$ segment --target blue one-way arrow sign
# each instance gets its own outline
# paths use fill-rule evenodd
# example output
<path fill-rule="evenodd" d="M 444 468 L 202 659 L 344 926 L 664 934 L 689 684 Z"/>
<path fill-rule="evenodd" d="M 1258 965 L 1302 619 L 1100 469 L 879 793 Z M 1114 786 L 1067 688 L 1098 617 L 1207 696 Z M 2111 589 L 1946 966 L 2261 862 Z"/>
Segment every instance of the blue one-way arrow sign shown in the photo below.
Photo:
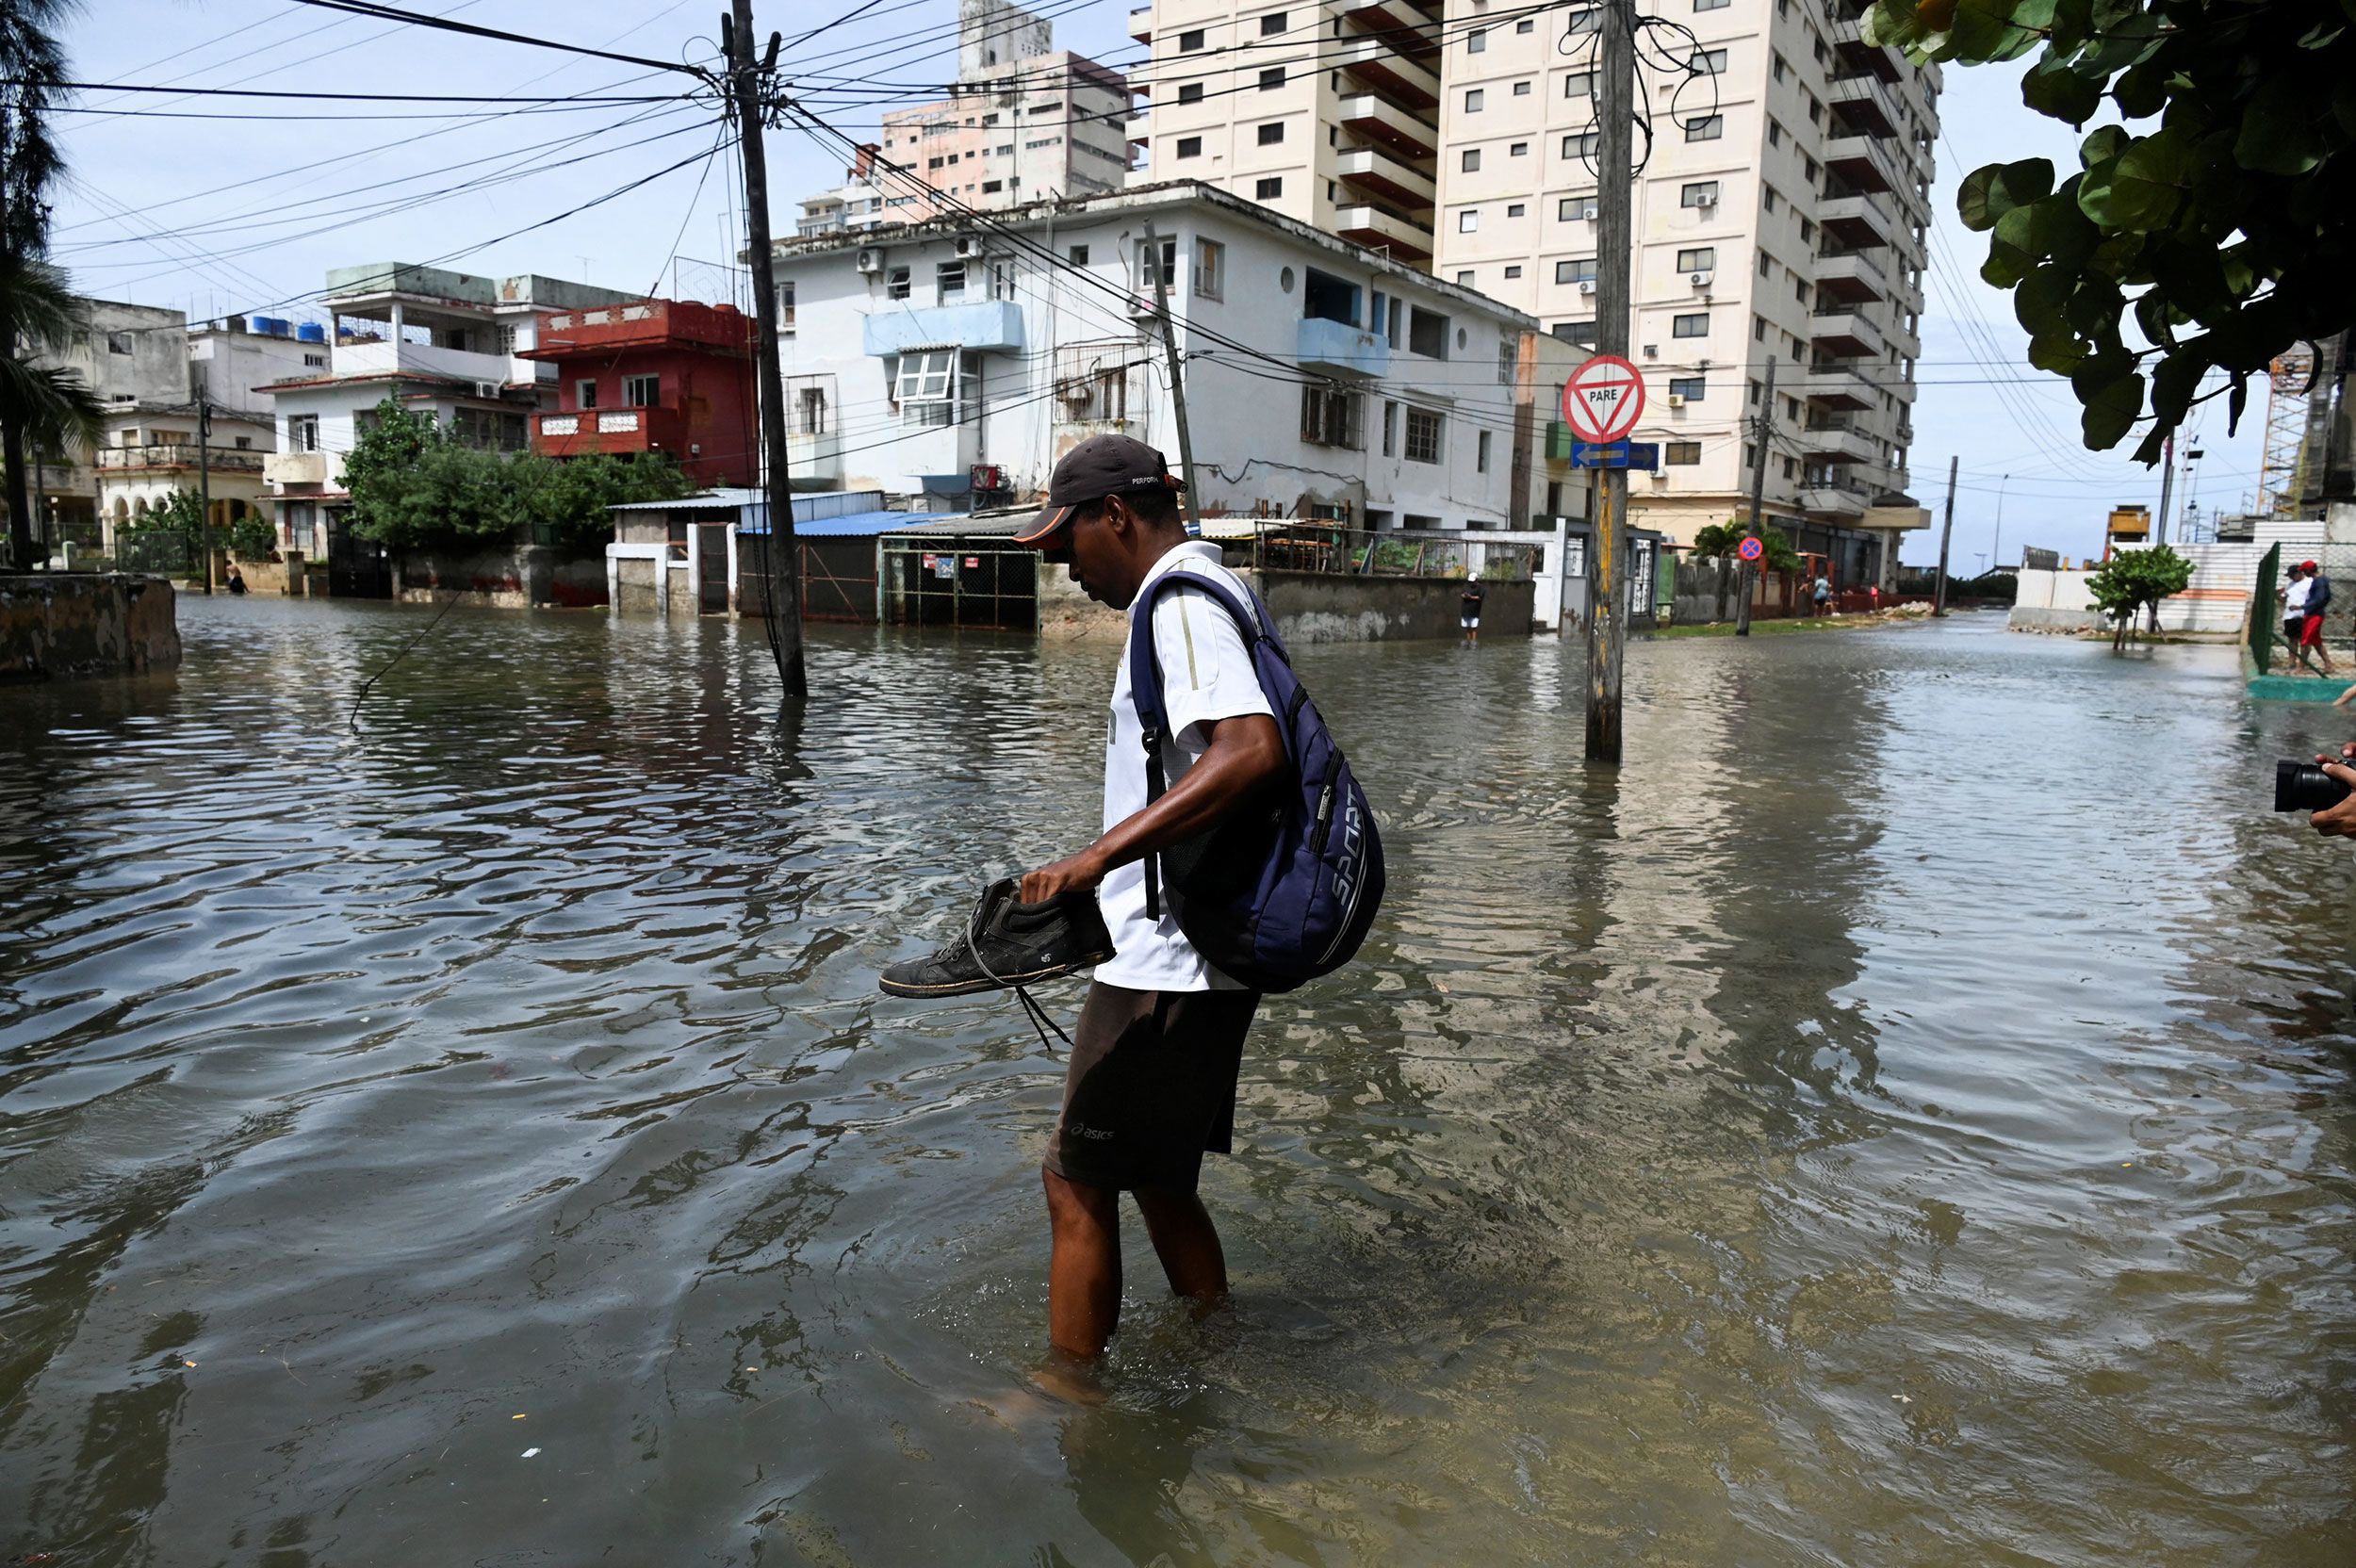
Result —
<path fill-rule="evenodd" d="M 1627 467 L 1656 471 L 1660 465 L 1660 445 L 1656 443 L 1638 443 L 1620 441 L 1601 444 L 1576 442 L 1572 444 L 1570 461 L 1574 466 L 1590 468 Z"/>

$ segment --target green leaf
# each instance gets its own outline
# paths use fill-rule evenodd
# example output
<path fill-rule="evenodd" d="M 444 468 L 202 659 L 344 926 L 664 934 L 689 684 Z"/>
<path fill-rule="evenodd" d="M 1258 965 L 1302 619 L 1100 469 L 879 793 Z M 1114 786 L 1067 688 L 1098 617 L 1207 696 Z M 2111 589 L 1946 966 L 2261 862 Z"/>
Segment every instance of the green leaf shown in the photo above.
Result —
<path fill-rule="evenodd" d="M 2190 138 L 2169 126 L 2151 137 L 2136 139 L 2119 155 L 2111 171 L 2105 212 L 2087 210 L 2086 215 L 2099 224 L 2126 231 L 2147 233 L 2165 227 L 2174 219 L 2198 169 Z M 2097 172 L 2089 170 L 2086 182 L 2092 185 Z M 2082 186 L 2081 207 L 2086 208 L 2085 189 Z"/>
<path fill-rule="evenodd" d="M 2081 278 L 2063 302 L 2062 317 L 2072 331 L 2090 338 L 2102 336 L 2117 338 L 2120 314 L 2125 305 L 2124 297 L 2117 285 L 2102 277 Z"/>
<path fill-rule="evenodd" d="M 2081 169 L 2090 171 L 2096 164 L 2115 160 L 2133 139 L 2124 127 L 2113 124 L 2097 128 L 2083 140 L 2080 151 Z"/>
<path fill-rule="evenodd" d="M 2241 302 L 2228 286 L 2222 262 L 2215 249 L 2161 236 L 2149 248 L 2147 253 L 2156 286 L 2175 307 L 2207 327 L 2214 327 L 2235 312 Z"/>
<path fill-rule="evenodd" d="M 2175 341 L 2174 327 L 2184 318 L 2173 310 L 2165 292 L 2155 288 L 2149 289 L 2135 301 L 2134 315 L 2148 342 L 2162 349 L 2171 348 Z"/>
<path fill-rule="evenodd" d="M 2021 94 L 2025 105 L 2042 115 L 2080 126 L 2101 106 L 2108 78 L 2090 76 L 2072 67 L 2067 59 L 2049 54 L 2023 75 Z"/>
<path fill-rule="evenodd" d="M 2053 190 L 2054 168 L 2048 158 L 2033 158 L 2002 165 L 1991 165 L 1976 170 L 1965 178 L 1957 195 L 1957 213 L 1968 229 L 1983 232 L 1992 227 L 2005 213 L 2020 205 L 2042 200 Z"/>
<path fill-rule="evenodd" d="M 2055 51 L 2074 51 L 2093 35 L 2093 0 L 2058 0 L 2053 11 L 2051 42 Z"/>
<path fill-rule="evenodd" d="M 2162 357 L 2152 371 L 2151 403 L 2156 417 L 2163 428 L 2172 428 L 2187 411 L 2209 365 L 2206 356 L 2189 349 L 2169 352 Z"/>
<path fill-rule="evenodd" d="M 2315 97 L 2298 79 L 2277 74 L 2261 83 L 2244 114 L 2233 150 L 2234 161 L 2246 170 L 2286 176 L 2304 175 L 2322 163 Z"/>
<path fill-rule="evenodd" d="M 2093 396 L 2083 399 L 2082 431 L 2085 447 L 2094 451 L 2112 448 L 2128 433 L 2142 412 L 2145 380 L 2140 373 L 2130 372 L 2101 386 Z"/>
<path fill-rule="evenodd" d="M 1948 45 L 1940 51 L 1941 57 L 1977 64 L 2013 59 L 2039 46 L 2044 41 L 2037 32 L 2015 24 L 2016 8 L 2027 8 L 2032 0 L 1956 0 Z M 2052 14 L 2051 4 L 2041 6 L 2041 19 L 2030 26 L 2042 26 Z"/>

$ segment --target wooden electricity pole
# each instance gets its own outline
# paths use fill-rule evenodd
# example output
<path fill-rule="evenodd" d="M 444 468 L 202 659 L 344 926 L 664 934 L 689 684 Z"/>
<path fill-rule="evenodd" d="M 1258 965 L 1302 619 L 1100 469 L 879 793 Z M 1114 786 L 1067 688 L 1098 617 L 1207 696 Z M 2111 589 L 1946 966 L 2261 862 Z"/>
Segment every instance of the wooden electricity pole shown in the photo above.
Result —
<path fill-rule="evenodd" d="M 1753 454 L 1748 525 L 1750 534 L 1764 541 L 1763 494 L 1774 408 L 1776 361 L 1772 354 L 1767 363 L 1761 411 L 1754 426 L 1755 446 Z M 1750 631 L 1752 585 L 1751 563 L 1742 560 L 1737 571 L 1740 595 L 1735 635 L 1747 637 Z"/>
<path fill-rule="evenodd" d="M 1949 564 L 1949 552 L 1954 516 L 1959 455 L 1952 456 L 1946 494 L 1938 570 L 1936 580 L 1933 615 L 1944 616 Z"/>
<path fill-rule="evenodd" d="M 1173 259 L 1167 265 L 1153 224 L 1149 220 L 1143 229 L 1155 284 L 1155 310 L 1170 379 L 1184 487 L 1183 513 L 1188 534 L 1200 534 L 1199 503 L 1183 372 L 1170 306 L 1170 274 L 1176 267 L 1174 245 L 1171 253 Z"/>
<path fill-rule="evenodd" d="M 1625 357 L 1629 347 L 1632 221 L 1634 54 L 1630 0 L 1607 0 L 1602 8 L 1597 68 L 1598 167 L 1596 352 Z M 1623 575 L 1627 547 L 1628 469 L 1623 466 L 1596 469 L 1596 518 L 1592 544 L 1585 748 L 1587 760 L 1617 765 L 1622 756 L 1622 670 L 1628 610 Z"/>
<path fill-rule="evenodd" d="M 751 0 L 732 0 L 732 13 L 722 18 L 722 39 L 727 55 L 729 91 L 739 128 L 757 335 L 757 401 L 760 409 L 761 465 L 768 525 L 764 545 L 764 606 L 773 648 L 786 695 L 795 700 L 807 695 L 800 603 L 800 572 L 792 509 L 787 440 L 763 141 L 764 106 L 760 98 L 760 82 L 773 66 L 782 37 L 773 33 L 767 61 L 756 63 L 753 50 Z"/>
<path fill-rule="evenodd" d="M 207 391 L 201 384 L 196 393 L 200 466 L 200 504 L 198 536 L 202 561 L 205 594 L 210 596 L 215 591 L 213 550 L 209 504 L 209 407 Z"/>

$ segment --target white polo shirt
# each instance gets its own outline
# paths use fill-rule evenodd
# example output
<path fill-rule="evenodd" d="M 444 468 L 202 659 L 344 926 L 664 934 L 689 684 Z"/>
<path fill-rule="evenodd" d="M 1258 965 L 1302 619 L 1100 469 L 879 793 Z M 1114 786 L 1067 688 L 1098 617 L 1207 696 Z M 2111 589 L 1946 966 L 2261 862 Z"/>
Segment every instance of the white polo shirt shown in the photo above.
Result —
<path fill-rule="evenodd" d="M 1172 787 L 1207 748 L 1210 725 L 1225 718 L 1272 713 L 1241 632 L 1228 611 L 1198 590 L 1171 589 L 1155 607 L 1153 627 L 1164 676 L 1163 702 L 1171 728 L 1162 746 L 1167 783 Z M 1137 990 L 1195 991 L 1245 988 L 1209 965 L 1182 933 L 1164 901 L 1159 922 L 1147 918 L 1142 861 L 1111 871 L 1097 891 L 1117 955 L 1093 972 L 1097 981 Z M 1124 642 L 1111 695 L 1102 825 L 1106 831 L 1148 805 L 1141 726 L 1131 698 L 1129 649 Z M 1222 564 L 1216 543 L 1191 541 L 1173 547 L 1149 571 L 1140 589 L 1171 571 L 1216 578 L 1249 606 L 1251 599 L 1244 582 Z"/>

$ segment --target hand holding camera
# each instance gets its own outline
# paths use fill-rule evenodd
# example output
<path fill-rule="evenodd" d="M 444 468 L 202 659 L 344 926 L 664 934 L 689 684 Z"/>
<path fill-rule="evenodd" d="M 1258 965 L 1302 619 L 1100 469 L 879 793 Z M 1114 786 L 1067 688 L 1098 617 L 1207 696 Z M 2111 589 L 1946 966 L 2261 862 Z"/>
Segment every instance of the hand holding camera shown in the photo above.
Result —
<path fill-rule="evenodd" d="M 2343 745 L 2337 758 L 2319 753 L 2312 765 L 2295 760 L 2278 761 L 2274 806 L 2276 812 L 2308 810 L 2312 827 L 2324 836 L 2356 836 L 2356 767 L 2348 766 L 2348 760 L 2356 758 L 2356 742 Z"/>

